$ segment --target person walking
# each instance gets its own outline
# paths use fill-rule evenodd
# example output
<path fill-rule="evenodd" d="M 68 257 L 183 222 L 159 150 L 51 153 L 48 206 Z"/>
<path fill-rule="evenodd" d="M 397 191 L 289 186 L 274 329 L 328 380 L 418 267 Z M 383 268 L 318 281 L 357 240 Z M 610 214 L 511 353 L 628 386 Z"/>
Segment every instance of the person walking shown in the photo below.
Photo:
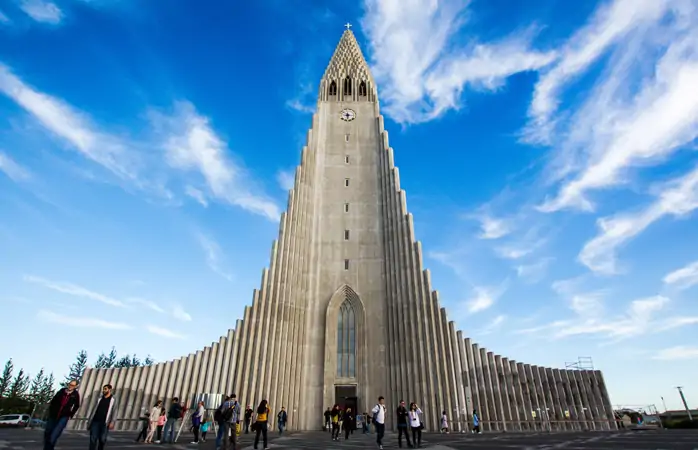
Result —
<path fill-rule="evenodd" d="M 156 430 L 158 427 L 158 422 L 161 415 L 162 407 L 162 401 L 158 400 L 154 406 L 151 409 L 149 417 L 149 429 L 146 438 L 145 443 L 151 443 Z"/>
<path fill-rule="evenodd" d="M 255 428 L 256 433 L 253 448 L 256 449 L 258 448 L 259 439 L 261 433 L 263 440 L 264 450 L 268 449 L 268 438 L 267 434 L 268 416 L 271 410 L 268 404 L 267 400 L 262 400 L 258 406 L 256 411 Z"/>
<path fill-rule="evenodd" d="M 80 407 L 80 396 L 77 390 L 78 384 L 78 380 L 70 380 L 66 387 L 58 390 L 50 402 L 48 410 L 48 415 L 45 426 L 44 439 L 44 450 L 53 450 L 64 429 L 69 419 L 71 419 Z"/>
<path fill-rule="evenodd" d="M 251 405 L 247 405 L 247 407 L 245 411 L 244 412 L 244 424 L 245 434 L 248 434 L 253 413 L 254 413 L 253 408 L 252 410 Z"/>
<path fill-rule="evenodd" d="M 192 417 L 192 429 L 194 436 L 194 440 L 191 444 L 197 444 L 199 441 L 199 430 L 205 414 L 204 402 L 200 401 L 197 406 L 197 409 L 193 412 Z"/>
<path fill-rule="evenodd" d="M 373 422 L 375 426 L 376 430 L 377 438 L 376 442 L 377 442 L 379 449 L 383 449 L 382 440 L 384 436 L 385 428 L 385 423 L 386 409 L 384 403 L 384 399 L 383 395 L 378 397 L 378 402 L 372 410 L 373 418 Z"/>
<path fill-rule="evenodd" d="M 135 441 L 137 444 L 142 438 L 144 442 L 146 441 L 150 422 L 150 416 L 149 418 L 150 413 L 146 411 L 138 418 L 141 422 L 141 429 Z"/>
<path fill-rule="evenodd" d="M 284 406 L 283 408 L 283 405 L 280 411 L 277 415 L 277 426 L 279 431 L 279 435 L 282 435 L 287 423 L 287 417 L 288 419 L 287 413 Z"/>
<path fill-rule="evenodd" d="M 337 442 L 340 430 L 339 424 L 340 420 L 340 413 L 339 405 L 335 404 L 330 413 L 331 419 L 331 439 Z"/>
<path fill-rule="evenodd" d="M 480 427 L 480 422 L 478 414 L 476 409 L 474 409 L 472 414 L 473 418 L 473 433 L 481 434 Z"/>
<path fill-rule="evenodd" d="M 163 440 L 161 441 L 164 443 L 175 443 L 175 430 L 177 422 L 181 416 L 182 412 L 182 408 L 177 397 L 174 397 L 171 404 L 167 414 L 167 420 L 165 423 Z"/>
<path fill-rule="evenodd" d="M 421 418 L 422 410 L 414 402 L 410 404 L 409 417 L 409 423 L 411 428 L 412 434 L 412 440 L 416 448 L 421 448 L 421 440 L 423 425 Z"/>
<path fill-rule="evenodd" d="M 446 410 L 442 411 L 441 424 L 441 432 L 444 433 L 449 434 L 449 428 L 448 417 L 446 411 L 444 411 Z"/>
<path fill-rule="evenodd" d="M 410 440 L 410 436 L 408 430 L 408 416 L 409 412 L 406 407 L 404 400 L 400 400 L 400 403 L 396 411 L 397 420 L 398 438 L 398 444 L 399 448 L 402 448 L 402 437 L 404 433 L 408 448 L 412 448 L 412 444 Z"/>
<path fill-rule="evenodd" d="M 351 435 L 356 427 L 355 416 L 350 407 L 348 407 L 345 412 L 343 418 L 343 428 L 345 436 L 345 440 L 348 440 L 350 433 Z"/>
<path fill-rule="evenodd" d="M 90 439 L 89 450 L 104 450 L 107 440 L 109 430 L 113 430 L 115 424 L 117 408 L 115 399 L 112 394 L 113 387 L 109 384 L 105 384 L 102 389 L 102 396 L 95 407 L 88 425 Z"/>
<path fill-rule="evenodd" d="M 227 402 L 225 402 L 223 406 L 222 417 L 223 418 L 222 427 L 224 430 L 222 434 L 221 444 L 220 448 L 223 450 L 227 450 L 228 444 L 232 444 L 232 450 L 237 450 L 238 439 L 237 432 L 237 425 L 240 419 L 240 407 L 235 394 L 231 394 Z"/>
<path fill-rule="evenodd" d="M 328 407 L 327 408 L 323 415 L 324 415 L 324 430 L 322 431 L 327 431 L 332 432 L 331 425 L 331 409 L 332 408 Z"/>
<path fill-rule="evenodd" d="M 160 444 L 162 438 L 164 427 L 167 421 L 167 415 L 166 411 L 164 407 L 161 407 L 160 411 L 160 415 L 158 419 L 157 428 L 157 433 L 156 442 L 154 443 Z"/>

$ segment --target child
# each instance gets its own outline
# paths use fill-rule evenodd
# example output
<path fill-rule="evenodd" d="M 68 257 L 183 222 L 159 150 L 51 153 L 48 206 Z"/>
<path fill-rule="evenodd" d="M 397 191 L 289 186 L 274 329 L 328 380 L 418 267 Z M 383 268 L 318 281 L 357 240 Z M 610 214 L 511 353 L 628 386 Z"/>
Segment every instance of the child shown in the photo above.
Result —
<path fill-rule="evenodd" d="M 203 420 L 200 426 L 201 438 L 202 442 L 206 442 L 206 435 L 209 428 L 209 424 L 208 419 L 203 419 Z"/>
<path fill-rule="evenodd" d="M 161 408 L 160 416 L 157 423 L 157 438 L 156 442 L 158 445 L 161 441 L 162 433 L 165 423 L 167 420 L 166 412 L 165 407 Z"/>

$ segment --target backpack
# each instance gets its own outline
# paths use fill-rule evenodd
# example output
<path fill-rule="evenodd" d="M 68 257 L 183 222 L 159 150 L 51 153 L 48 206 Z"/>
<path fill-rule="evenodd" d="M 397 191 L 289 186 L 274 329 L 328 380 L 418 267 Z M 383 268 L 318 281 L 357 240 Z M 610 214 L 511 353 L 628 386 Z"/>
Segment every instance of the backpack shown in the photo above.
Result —
<path fill-rule="evenodd" d="M 378 423 L 377 419 L 378 415 L 382 408 L 380 404 L 377 404 L 378 410 L 373 414 L 372 419 L 373 423 Z"/>
<path fill-rule="evenodd" d="M 219 423 L 223 421 L 223 415 L 222 413 L 225 403 L 223 403 L 215 410 L 214 415 L 214 421 Z"/>
<path fill-rule="evenodd" d="M 230 422 L 233 416 L 236 407 L 236 403 L 232 405 L 227 409 L 222 414 L 223 421 L 228 422 Z"/>

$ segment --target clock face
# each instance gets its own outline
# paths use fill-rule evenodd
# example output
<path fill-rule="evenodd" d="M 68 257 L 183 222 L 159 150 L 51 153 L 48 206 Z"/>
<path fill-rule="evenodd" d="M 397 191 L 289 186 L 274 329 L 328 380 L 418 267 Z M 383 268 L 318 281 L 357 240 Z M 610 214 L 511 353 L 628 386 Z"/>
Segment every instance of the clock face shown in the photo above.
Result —
<path fill-rule="evenodd" d="M 341 119 L 345 121 L 350 121 L 355 119 L 356 115 L 356 114 L 353 110 L 349 109 L 343 109 L 340 114 Z"/>

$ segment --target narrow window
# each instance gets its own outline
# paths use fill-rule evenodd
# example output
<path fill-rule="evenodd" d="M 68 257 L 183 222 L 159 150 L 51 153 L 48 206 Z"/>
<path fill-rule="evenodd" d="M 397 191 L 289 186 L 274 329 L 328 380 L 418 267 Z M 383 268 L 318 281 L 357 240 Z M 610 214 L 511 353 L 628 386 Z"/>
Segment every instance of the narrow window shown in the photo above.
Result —
<path fill-rule="evenodd" d="M 352 91 L 351 90 L 351 78 L 348 76 L 347 76 L 344 81 L 343 94 L 346 95 L 351 95 Z"/>
<path fill-rule="evenodd" d="M 362 81 L 359 86 L 359 96 L 366 96 L 367 94 L 367 89 L 365 81 Z"/>
<path fill-rule="evenodd" d="M 347 154 L 345 157 L 345 163 L 348 164 L 349 164 L 349 157 Z"/>
<path fill-rule="evenodd" d="M 344 206 L 344 212 L 347 213 L 349 212 L 349 203 L 345 203 Z"/>
<path fill-rule="evenodd" d="M 350 238 L 350 232 L 349 230 L 345 230 L 344 233 L 344 240 L 349 240 Z"/>
<path fill-rule="evenodd" d="M 348 187 L 349 185 L 349 180 L 347 177 L 345 180 L 345 187 Z"/>
<path fill-rule="evenodd" d="M 345 270 L 349 270 L 349 259 L 345 259 L 344 262 L 344 268 Z"/>
<path fill-rule="evenodd" d="M 337 94 L 337 85 L 335 81 L 332 81 L 329 88 L 329 95 L 332 96 L 336 96 Z"/>
<path fill-rule="evenodd" d="M 346 378 L 352 378 L 356 377 L 355 370 L 356 344 L 356 331 L 355 316 L 353 308 L 349 302 L 345 300 L 339 309 L 337 327 L 337 377 Z"/>
<path fill-rule="evenodd" d="M 345 134 L 345 142 L 349 142 L 349 136 L 350 136 L 349 134 Z"/>

